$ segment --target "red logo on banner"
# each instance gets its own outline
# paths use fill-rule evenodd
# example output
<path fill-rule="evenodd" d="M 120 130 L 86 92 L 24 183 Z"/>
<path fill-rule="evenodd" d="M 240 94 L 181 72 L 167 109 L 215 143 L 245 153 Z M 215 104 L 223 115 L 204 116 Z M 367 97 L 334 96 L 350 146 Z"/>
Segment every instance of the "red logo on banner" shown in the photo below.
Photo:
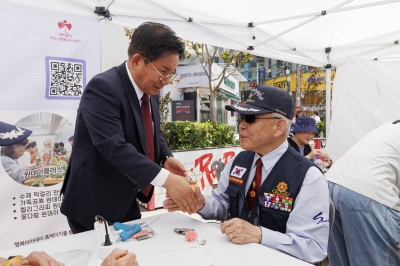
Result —
<path fill-rule="evenodd" d="M 206 184 L 205 180 L 211 187 L 213 184 L 213 179 L 217 178 L 216 177 L 216 174 L 211 166 L 213 155 L 212 153 L 208 153 L 203 155 L 196 159 L 194 164 L 194 168 L 199 167 L 199 171 L 203 174 L 202 175 L 200 179 L 201 188 L 203 191 L 206 185 Z M 227 163 L 231 157 L 232 158 L 235 154 L 235 151 L 230 151 L 223 153 L 222 158 L 218 160 L 220 161 L 224 164 L 228 164 Z M 191 169 L 192 171 L 195 169 Z"/>
<path fill-rule="evenodd" d="M 72 24 L 67 22 L 67 20 L 63 20 L 62 22 L 58 22 L 58 27 L 65 32 L 69 31 L 70 29 L 71 31 L 72 25 Z"/>
<path fill-rule="evenodd" d="M 54 35 L 50 36 L 50 40 L 54 41 L 67 42 L 79 44 L 83 42 L 79 39 L 73 38 L 72 34 L 70 32 L 72 28 L 72 24 L 67 21 L 68 20 L 65 20 L 58 22 L 58 28 L 62 31 L 58 32 L 58 36 L 56 35 Z"/>
<path fill-rule="evenodd" d="M 250 82 L 250 87 L 256 87 L 257 83 L 255 82 Z"/>

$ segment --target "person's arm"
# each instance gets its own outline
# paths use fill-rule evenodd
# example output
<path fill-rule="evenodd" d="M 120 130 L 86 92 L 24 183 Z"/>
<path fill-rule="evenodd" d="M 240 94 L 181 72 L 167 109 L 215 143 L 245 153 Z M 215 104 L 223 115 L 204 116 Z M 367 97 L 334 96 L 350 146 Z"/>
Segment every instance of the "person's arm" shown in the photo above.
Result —
<path fill-rule="evenodd" d="M 217 188 L 212 191 L 212 195 L 205 197 L 205 202 L 202 208 L 197 212 L 205 219 L 212 219 L 224 221 L 227 220 L 229 209 L 229 196 L 225 192 L 229 184 L 229 175 L 231 170 L 232 164 L 236 156 L 229 160 L 224 169 L 221 173 L 220 179 Z"/>
<path fill-rule="evenodd" d="M 321 156 L 321 160 L 324 161 L 329 161 L 329 155 L 327 153 L 323 152 L 319 149 L 311 149 L 311 152 L 309 154 L 305 155 L 305 157 L 311 160 L 315 157 L 317 156 Z"/>
<path fill-rule="evenodd" d="M 326 179 L 320 171 L 315 167 L 311 167 L 308 171 L 304 180 L 301 190 L 296 199 L 293 210 L 290 215 L 287 224 L 286 234 L 270 230 L 262 227 L 262 239 L 261 244 L 273 249 L 278 250 L 296 257 L 303 260 L 313 263 L 321 261 L 327 256 L 327 246 L 329 234 L 329 207 L 330 203 L 328 185 Z"/>

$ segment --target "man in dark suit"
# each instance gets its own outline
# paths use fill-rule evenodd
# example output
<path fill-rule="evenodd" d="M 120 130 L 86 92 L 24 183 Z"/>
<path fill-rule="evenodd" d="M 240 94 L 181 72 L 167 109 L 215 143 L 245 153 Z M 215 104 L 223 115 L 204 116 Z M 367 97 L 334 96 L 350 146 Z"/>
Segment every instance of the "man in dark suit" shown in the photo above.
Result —
<path fill-rule="evenodd" d="M 168 195 L 180 204 L 183 210 L 192 213 L 196 212 L 198 201 L 186 176 L 184 166 L 173 157 L 160 128 L 159 104 L 158 93 L 173 77 L 179 61 L 183 56 L 185 45 L 170 28 L 161 24 L 148 22 L 141 25 L 134 31 L 128 51 L 129 60 L 118 66 L 97 75 L 88 83 L 83 94 L 78 111 L 72 152 L 63 186 L 61 190 L 64 196 L 60 211 L 66 215 L 72 231 L 78 233 L 93 229 L 96 215 L 100 215 L 110 222 L 124 222 L 141 218 L 140 210 L 136 201 L 148 202 L 151 198 L 153 191 L 152 185 L 166 188 Z M 144 109 L 150 102 L 151 108 Z"/>

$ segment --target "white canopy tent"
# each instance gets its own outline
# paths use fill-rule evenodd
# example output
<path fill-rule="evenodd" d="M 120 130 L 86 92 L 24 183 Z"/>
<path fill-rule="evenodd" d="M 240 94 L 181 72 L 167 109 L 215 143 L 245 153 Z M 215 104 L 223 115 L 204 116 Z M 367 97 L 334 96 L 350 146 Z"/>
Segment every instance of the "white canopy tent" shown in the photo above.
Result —
<path fill-rule="evenodd" d="M 205 0 L 201 1 L 179 0 L 170 1 L 156 0 L 11 0 L 14 2 L 69 13 L 91 16 L 95 19 L 102 19 L 100 23 L 115 23 L 134 28 L 146 21 L 160 22 L 169 26 L 181 37 L 185 39 L 238 50 L 248 51 L 255 55 L 283 60 L 306 65 L 326 67 L 327 93 L 327 114 L 331 111 L 330 101 L 330 67 L 337 67 L 336 79 L 341 81 L 341 76 L 354 81 L 361 77 L 347 73 L 343 75 L 339 68 L 346 62 L 356 64 L 377 59 L 381 71 L 384 67 L 384 60 L 400 60 L 400 25 L 397 21 L 400 13 L 400 0 L 386 0 L 382 1 L 370 0 L 268 0 L 227 1 Z M 350 107 L 361 108 L 359 112 L 348 112 L 345 117 L 335 117 L 338 110 L 332 109 L 332 125 L 328 114 L 327 119 L 327 128 L 331 127 L 336 129 L 328 134 L 329 138 L 327 148 L 334 160 L 338 158 L 358 139 L 380 124 L 395 119 L 400 110 L 394 103 L 387 102 L 373 112 L 369 120 L 360 118 L 363 113 L 362 108 L 367 108 L 368 104 Z M 336 85 L 333 104 L 345 109 L 341 103 L 351 94 L 345 94 L 349 88 L 345 79 Z M 378 97 L 393 98 L 395 90 L 385 90 L 387 86 L 398 86 L 400 81 L 393 76 L 396 71 L 388 71 L 393 82 L 380 87 Z M 364 90 L 373 90 L 379 85 L 372 76 L 368 88 L 355 88 L 360 83 L 350 82 L 357 91 L 354 96 L 363 103 Z M 396 111 L 391 112 L 383 119 L 376 119 L 385 107 Z M 354 135 L 347 133 L 355 130 L 359 133 Z M 339 130 L 344 123 L 346 130 Z M 400 64 L 392 64 L 388 67 L 396 67 Z M 346 71 L 352 71 L 353 67 L 348 67 Z M 362 121 L 370 126 L 360 125 Z M 94 13 L 96 9 L 99 14 Z"/>

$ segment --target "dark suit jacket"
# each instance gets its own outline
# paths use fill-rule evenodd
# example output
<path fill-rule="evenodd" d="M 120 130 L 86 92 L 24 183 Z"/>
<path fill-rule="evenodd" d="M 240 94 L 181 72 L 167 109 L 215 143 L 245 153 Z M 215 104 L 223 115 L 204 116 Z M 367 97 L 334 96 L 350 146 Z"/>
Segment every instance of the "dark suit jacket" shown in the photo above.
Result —
<path fill-rule="evenodd" d="M 144 188 L 154 179 L 161 169 L 160 162 L 172 154 L 166 143 L 160 128 L 159 103 L 158 95 L 150 97 L 154 127 L 155 163 L 146 156 L 146 146 L 144 126 L 138 97 L 127 73 L 125 62 L 119 66 L 97 75 L 88 83 L 82 96 L 77 115 L 72 153 L 61 191 L 64 196 L 60 211 L 69 218 L 89 228 L 94 228 L 95 215 L 100 215 L 110 222 L 123 222 L 127 220 L 139 219 L 141 215 L 135 198 L 142 196 L 141 201 L 146 200 L 139 190 Z"/>

